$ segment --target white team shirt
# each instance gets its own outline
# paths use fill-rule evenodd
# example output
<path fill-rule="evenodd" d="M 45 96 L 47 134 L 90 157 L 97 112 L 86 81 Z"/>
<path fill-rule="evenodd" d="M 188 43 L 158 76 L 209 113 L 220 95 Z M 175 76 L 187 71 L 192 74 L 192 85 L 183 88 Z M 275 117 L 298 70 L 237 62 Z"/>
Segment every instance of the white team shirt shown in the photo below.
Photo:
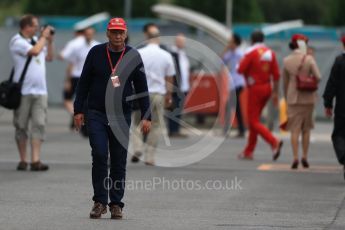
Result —
<path fill-rule="evenodd" d="M 164 95 L 167 91 L 166 90 L 165 77 L 175 75 L 175 69 L 173 59 L 170 53 L 160 48 L 158 44 L 148 44 L 148 45 L 138 50 L 141 56 L 144 66 L 147 79 L 148 89 L 149 93 L 156 93 Z"/>
<path fill-rule="evenodd" d="M 29 65 L 26 73 L 21 91 L 22 95 L 27 95 L 31 94 L 36 95 L 47 95 L 46 76 L 46 71 L 45 60 L 47 52 L 47 48 L 45 46 L 42 51 L 36 56 L 32 56 L 32 59 Z M 27 39 L 23 37 L 19 34 L 14 35 L 10 41 L 9 46 L 10 52 L 14 63 L 14 67 L 15 71 L 13 81 L 18 82 L 22 73 L 24 66 L 26 62 L 28 53 L 33 47 L 31 44 L 31 39 Z M 34 40 L 37 41 L 37 37 L 34 37 Z"/>
<path fill-rule="evenodd" d="M 63 49 L 60 53 L 63 59 L 68 61 L 68 62 L 72 63 L 72 68 L 71 73 L 72 77 L 77 78 L 81 77 L 80 76 L 88 53 L 93 46 L 100 44 L 98 41 L 93 40 L 89 43 L 88 44 L 85 38 L 85 37 L 81 35 L 82 36 L 78 36 L 67 43 Z"/>

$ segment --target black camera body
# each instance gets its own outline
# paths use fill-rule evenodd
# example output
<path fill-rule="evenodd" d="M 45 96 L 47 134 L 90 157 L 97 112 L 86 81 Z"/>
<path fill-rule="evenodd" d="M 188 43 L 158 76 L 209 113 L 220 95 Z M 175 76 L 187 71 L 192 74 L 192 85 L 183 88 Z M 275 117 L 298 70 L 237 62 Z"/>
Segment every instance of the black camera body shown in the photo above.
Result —
<path fill-rule="evenodd" d="M 50 29 L 50 34 L 53 35 L 55 34 L 55 30 L 53 26 L 51 30 Z M 50 25 L 46 24 L 42 27 L 42 31 L 43 30 L 48 26 Z"/>

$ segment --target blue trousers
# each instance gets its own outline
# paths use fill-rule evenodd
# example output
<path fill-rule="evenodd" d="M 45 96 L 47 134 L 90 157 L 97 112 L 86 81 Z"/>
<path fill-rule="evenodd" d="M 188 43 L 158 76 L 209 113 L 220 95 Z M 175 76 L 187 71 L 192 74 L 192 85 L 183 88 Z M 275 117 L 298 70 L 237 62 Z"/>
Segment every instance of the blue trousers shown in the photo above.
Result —
<path fill-rule="evenodd" d="M 105 113 L 92 110 L 88 110 L 88 128 L 90 145 L 92 149 L 91 156 L 92 154 L 92 181 L 94 192 L 93 201 L 103 203 L 101 204 L 108 205 L 108 198 L 110 201 L 109 205 L 115 204 L 120 206 L 122 208 L 124 205 L 122 199 L 124 195 L 125 187 L 126 167 L 128 144 L 130 121 L 131 123 L 131 118 L 130 114 L 124 116 L 120 119 L 117 120 L 116 124 L 112 124 L 112 121 L 109 122 Z M 110 154 L 110 174 L 108 168 L 108 157 Z M 121 133 L 114 135 L 114 130 L 122 130 Z M 116 127 L 112 129 L 111 125 L 120 126 L 120 129 Z"/>
<path fill-rule="evenodd" d="M 169 116 L 168 117 L 168 122 L 169 134 L 179 133 L 180 131 L 180 122 L 179 122 L 182 116 L 184 106 L 185 98 L 187 94 L 182 92 L 180 93 L 173 93 L 172 95 L 173 103 L 174 103 L 176 107 L 174 111 L 172 112 L 168 112 Z"/>

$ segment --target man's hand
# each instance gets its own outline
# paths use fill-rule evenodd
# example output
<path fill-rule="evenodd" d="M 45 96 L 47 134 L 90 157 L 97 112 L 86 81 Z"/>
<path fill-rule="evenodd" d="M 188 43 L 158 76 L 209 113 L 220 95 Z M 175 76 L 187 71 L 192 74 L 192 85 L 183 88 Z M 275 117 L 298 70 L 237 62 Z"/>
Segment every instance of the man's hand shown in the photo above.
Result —
<path fill-rule="evenodd" d="M 83 124 L 84 126 L 84 114 L 80 113 L 75 115 L 74 116 L 74 122 L 75 128 L 78 132 L 81 128 Z"/>
<path fill-rule="evenodd" d="M 147 120 L 142 120 L 142 126 L 141 130 L 144 135 L 146 135 L 150 132 L 151 126 L 151 121 Z"/>
<path fill-rule="evenodd" d="M 51 30 L 53 30 L 53 27 L 49 26 L 46 26 L 41 32 L 41 36 L 44 37 L 48 40 L 52 40 Z"/>
<path fill-rule="evenodd" d="M 333 115 L 333 109 L 331 108 L 326 108 L 324 109 L 326 117 L 331 118 Z"/>
<path fill-rule="evenodd" d="M 164 108 L 170 110 L 172 107 L 172 102 L 173 104 L 172 97 L 171 93 L 167 93 L 165 96 Z"/>

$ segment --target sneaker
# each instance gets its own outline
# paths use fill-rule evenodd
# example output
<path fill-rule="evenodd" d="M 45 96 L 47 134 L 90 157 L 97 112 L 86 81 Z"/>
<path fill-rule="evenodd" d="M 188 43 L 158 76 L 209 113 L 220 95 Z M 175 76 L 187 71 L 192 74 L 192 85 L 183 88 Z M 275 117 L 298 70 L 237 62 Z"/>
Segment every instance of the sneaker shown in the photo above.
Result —
<path fill-rule="evenodd" d="M 28 164 L 29 163 L 25 162 L 22 161 L 18 163 L 17 170 L 20 171 L 26 171 L 28 166 Z"/>
<path fill-rule="evenodd" d="M 110 205 L 109 209 L 111 213 L 111 219 L 122 219 L 123 217 L 122 208 L 120 206 L 116 205 Z"/>
<path fill-rule="evenodd" d="M 106 214 L 107 213 L 107 209 L 106 205 L 104 205 L 98 202 L 95 202 L 90 213 L 90 218 L 92 219 L 96 219 L 100 218 L 102 214 Z"/>
<path fill-rule="evenodd" d="M 31 163 L 30 171 L 31 170 L 32 171 L 47 171 L 49 168 L 49 166 L 40 162 L 40 161 L 36 162 Z"/>

